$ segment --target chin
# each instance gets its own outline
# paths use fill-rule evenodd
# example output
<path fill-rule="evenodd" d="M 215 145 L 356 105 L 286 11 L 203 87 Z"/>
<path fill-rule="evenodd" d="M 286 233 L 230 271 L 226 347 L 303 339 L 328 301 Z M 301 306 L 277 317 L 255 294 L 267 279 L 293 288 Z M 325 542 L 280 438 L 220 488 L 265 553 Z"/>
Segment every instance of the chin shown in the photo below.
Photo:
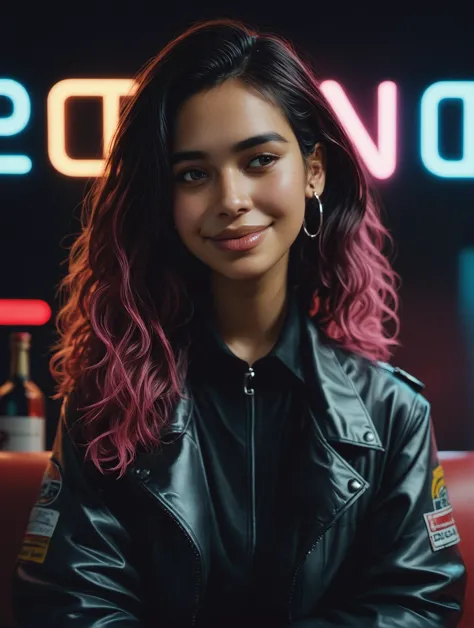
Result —
<path fill-rule="evenodd" d="M 256 264 L 255 261 L 250 262 L 250 260 L 243 263 L 240 261 L 219 266 L 218 268 L 212 268 L 212 271 L 217 273 L 227 279 L 234 281 L 256 281 L 260 279 L 271 270 L 272 266 L 262 266 L 262 264 Z"/>
<path fill-rule="evenodd" d="M 223 273 L 222 270 L 219 274 L 227 279 L 231 281 L 242 282 L 248 282 L 257 281 L 261 279 L 266 273 Z"/>

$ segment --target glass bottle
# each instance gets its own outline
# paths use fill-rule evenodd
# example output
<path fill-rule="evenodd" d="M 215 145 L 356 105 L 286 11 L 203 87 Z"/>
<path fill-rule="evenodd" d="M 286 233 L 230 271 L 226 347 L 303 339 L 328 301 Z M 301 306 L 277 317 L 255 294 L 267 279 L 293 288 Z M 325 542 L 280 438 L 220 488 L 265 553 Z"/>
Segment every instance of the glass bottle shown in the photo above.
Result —
<path fill-rule="evenodd" d="M 45 451 L 45 397 L 42 391 L 30 378 L 30 356 L 31 334 L 27 332 L 12 332 L 10 336 L 10 378 L 0 386 L 0 450 L 7 451 L 28 452 Z"/>

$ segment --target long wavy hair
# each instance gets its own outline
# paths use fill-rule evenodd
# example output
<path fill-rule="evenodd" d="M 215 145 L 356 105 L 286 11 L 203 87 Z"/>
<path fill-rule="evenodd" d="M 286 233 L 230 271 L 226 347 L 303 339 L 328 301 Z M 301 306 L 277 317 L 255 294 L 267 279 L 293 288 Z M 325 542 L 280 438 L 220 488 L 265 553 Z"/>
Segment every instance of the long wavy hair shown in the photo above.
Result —
<path fill-rule="evenodd" d="M 388 360 L 398 334 L 397 297 L 398 276 L 390 265 L 385 248 L 393 244 L 368 183 L 367 175 L 354 147 L 318 87 L 318 81 L 311 66 L 289 41 L 272 33 L 260 33 L 241 22 L 225 18 L 198 22 L 165 46 L 136 76 L 137 90 L 124 106 L 103 175 L 95 180 L 83 202 L 80 233 L 69 251 L 68 272 L 59 284 L 58 295 L 66 297 L 57 317 L 58 340 L 52 348 L 50 370 L 57 384 L 54 399 L 67 399 L 72 392 L 84 403 L 81 423 L 87 449 L 85 454 L 101 472 L 112 471 L 123 475 L 140 447 L 150 451 L 160 445 L 160 434 L 184 389 L 191 324 L 193 317 L 193 286 L 204 291 L 207 268 L 187 251 L 172 224 L 173 188 L 170 161 L 174 124 L 181 105 L 191 96 L 236 77 L 279 106 L 297 138 L 303 157 L 309 157 L 317 142 L 324 144 L 327 171 L 324 195 L 324 226 L 319 243 L 300 233 L 291 248 L 288 281 L 298 289 L 301 306 L 315 318 L 321 332 L 346 349 L 360 354 L 371 360 Z M 308 225 L 315 208 L 307 207 Z"/>

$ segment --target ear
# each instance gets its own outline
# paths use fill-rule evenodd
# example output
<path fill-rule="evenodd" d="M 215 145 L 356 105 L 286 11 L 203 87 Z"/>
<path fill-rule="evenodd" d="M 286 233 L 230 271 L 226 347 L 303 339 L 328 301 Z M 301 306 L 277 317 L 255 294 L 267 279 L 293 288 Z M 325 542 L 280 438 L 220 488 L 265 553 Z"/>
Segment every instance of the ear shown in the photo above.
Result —
<path fill-rule="evenodd" d="M 322 195 L 325 186 L 326 170 L 326 159 L 324 147 L 321 143 L 317 143 L 312 153 L 306 158 L 307 172 L 305 195 L 308 198 L 312 198 L 315 192 L 320 196 Z"/>

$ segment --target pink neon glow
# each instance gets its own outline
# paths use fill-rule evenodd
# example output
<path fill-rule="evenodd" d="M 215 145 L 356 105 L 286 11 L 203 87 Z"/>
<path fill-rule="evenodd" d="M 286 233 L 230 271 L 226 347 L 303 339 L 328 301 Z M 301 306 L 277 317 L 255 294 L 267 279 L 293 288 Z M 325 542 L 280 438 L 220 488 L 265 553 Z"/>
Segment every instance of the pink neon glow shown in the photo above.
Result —
<path fill-rule="evenodd" d="M 377 109 L 378 133 L 377 144 L 373 141 L 348 98 L 343 88 L 337 81 L 327 80 L 320 83 L 320 88 L 353 141 L 362 159 L 373 176 L 379 179 L 386 179 L 393 175 L 396 168 L 397 152 L 397 84 L 391 81 L 385 81 L 379 84 L 378 89 Z"/>
<path fill-rule="evenodd" d="M 29 299 L 0 299 L 0 325 L 25 325 L 38 326 L 43 325 L 49 321 L 52 313 L 50 307 L 45 301 Z"/>

